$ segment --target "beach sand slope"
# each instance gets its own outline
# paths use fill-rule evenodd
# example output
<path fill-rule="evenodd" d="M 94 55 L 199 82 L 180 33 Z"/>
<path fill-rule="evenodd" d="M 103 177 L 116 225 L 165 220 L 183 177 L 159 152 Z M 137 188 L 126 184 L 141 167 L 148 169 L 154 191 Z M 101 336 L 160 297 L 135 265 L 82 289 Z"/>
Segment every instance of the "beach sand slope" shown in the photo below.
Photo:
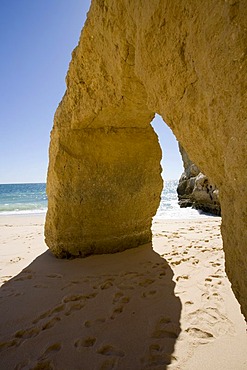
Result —
<path fill-rule="evenodd" d="M 153 224 L 153 245 L 149 244 L 120 253 L 111 255 L 92 256 L 85 259 L 58 260 L 48 251 L 43 240 L 44 216 L 20 217 L 0 217 L 0 238 L 1 252 L 0 275 L 1 282 L 0 295 L 0 369 L 103 369 L 196 369 L 239 369 L 247 369 L 247 346 L 246 325 L 225 273 L 219 218 L 206 218 L 195 220 L 155 220 Z"/>

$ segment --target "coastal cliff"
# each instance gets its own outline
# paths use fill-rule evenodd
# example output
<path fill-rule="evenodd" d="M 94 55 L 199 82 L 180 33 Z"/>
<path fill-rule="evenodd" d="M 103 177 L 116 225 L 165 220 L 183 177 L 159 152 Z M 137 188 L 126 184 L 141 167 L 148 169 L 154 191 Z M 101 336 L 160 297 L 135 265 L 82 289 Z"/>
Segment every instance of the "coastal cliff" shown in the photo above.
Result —
<path fill-rule="evenodd" d="M 213 214 L 220 216 L 221 212 L 219 198 L 219 192 L 215 185 L 211 183 L 207 177 L 201 173 L 197 166 L 189 159 L 188 155 L 183 148 L 179 142 L 179 150 L 181 154 L 183 161 L 184 171 L 179 180 L 177 191 L 179 202 L 180 207 L 184 208 L 187 207 L 192 207 L 203 212 Z"/>
<path fill-rule="evenodd" d="M 241 305 L 242 311 L 247 318 L 247 255 L 246 251 L 247 229 L 247 187 L 247 126 L 246 122 L 247 62 L 246 46 L 247 42 L 247 1 L 215 1 L 201 2 L 180 0 L 158 2 L 93 0 L 78 46 L 73 53 L 66 81 L 67 90 L 56 112 L 51 137 L 47 186 L 48 208 L 45 228 L 46 242 L 55 255 L 60 257 L 81 256 L 96 253 L 111 253 L 145 243 L 151 239 L 150 225 L 159 203 L 162 184 L 160 173 L 160 151 L 157 138 L 149 124 L 156 113 L 162 116 L 184 148 L 193 162 L 198 164 L 201 171 L 207 174 L 219 190 L 222 218 L 222 233 L 226 262 L 226 270 L 234 292 Z"/>

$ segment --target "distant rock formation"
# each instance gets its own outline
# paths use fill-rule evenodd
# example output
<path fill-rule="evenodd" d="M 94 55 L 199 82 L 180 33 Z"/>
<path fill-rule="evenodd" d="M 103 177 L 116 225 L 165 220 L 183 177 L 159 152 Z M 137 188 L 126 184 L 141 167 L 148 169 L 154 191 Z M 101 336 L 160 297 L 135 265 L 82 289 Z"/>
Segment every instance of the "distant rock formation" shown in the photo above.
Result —
<path fill-rule="evenodd" d="M 215 185 L 210 182 L 208 178 L 204 174 L 200 172 L 199 168 L 191 161 L 183 147 L 179 144 L 179 150 L 181 154 L 183 162 L 184 167 L 184 171 L 180 178 L 177 190 L 179 202 L 180 207 L 192 207 L 199 210 L 219 216 L 221 215 L 221 211 L 219 199 L 219 192 Z"/>
<path fill-rule="evenodd" d="M 155 113 L 161 115 L 191 158 L 219 189 L 222 217 L 222 233 L 226 262 L 225 266 L 235 294 L 241 305 L 242 312 L 247 316 L 247 255 L 246 251 L 247 229 L 247 120 L 246 96 L 247 88 L 247 27 L 247 2 L 243 0 L 207 1 L 168 0 L 158 1 L 93 0 L 77 47 L 74 51 L 66 80 L 67 90 L 56 112 L 51 138 L 47 184 L 48 206 L 45 229 L 46 243 L 57 257 L 84 256 L 97 253 L 112 253 L 151 241 L 152 235 L 150 228 L 159 203 L 162 186 L 160 165 L 161 153 L 156 136 L 150 126 Z"/>

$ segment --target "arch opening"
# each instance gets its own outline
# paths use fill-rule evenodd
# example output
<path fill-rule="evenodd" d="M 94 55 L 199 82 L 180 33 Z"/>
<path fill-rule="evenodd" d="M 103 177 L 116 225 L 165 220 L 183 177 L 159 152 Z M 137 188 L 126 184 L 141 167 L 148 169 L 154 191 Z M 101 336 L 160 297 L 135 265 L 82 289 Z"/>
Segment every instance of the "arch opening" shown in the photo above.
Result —
<path fill-rule="evenodd" d="M 218 196 L 218 190 L 200 170 L 189 158 L 188 155 L 182 147 L 169 127 L 165 122 L 162 117 L 156 114 L 151 124 L 158 138 L 162 153 L 162 158 L 161 162 L 162 172 L 161 174 L 164 182 L 160 205 L 157 211 L 157 216 L 167 219 L 172 218 L 185 219 L 200 218 L 202 215 L 208 217 L 213 215 L 220 216 L 220 206 Z"/>
<path fill-rule="evenodd" d="M 175 136 L 169 126 L 168 126 L 160 115 L 156 114 L 153 120 L 152 119 L 151 125 L 156 133 L 158 137 L 159 142 L 162 152 L 162 158 L 161 162 L 162 172 L 162 178 L 165 180 L 178 180 L 183 172 L 183 165 L 180 153 L 178 147 L 178 142 Z"/>
<path fill-rule="evenodd" d="M 245 324 L 240 305 L 233 293 L 230 282 L 225 272 L 225 255 L 221 232 L 221 217 L 211 212 L 190 208 L 180 208 L 178 202 L 177 184 L 180 177 L 185 170 L 178 142 L 171 130 L 160 116 L 156 115 L 151 124 L 157 135 L 162 151 L 162 159 L 161 164 L 163 169 L 162 176 L 164 180 L 164 186 L 161 196 L 161 202 L 152 223 L 153 243 L 153 250 L 166 259 L 173 272 L 176 284 L 175 295 L 180 299 L 182 306 L 182 318 L 185 311 L 189 312 L 187 325 L 189 333 L 189 326 L 193 323 L 202 333 L 208 324 L 208 334 L 213 337 L 222 337 L 213 321 L 221 322 L 222 313 L 225 313 L 226 320 L 221 326 L 220 333 L 226 333 L 231 330 L 230 315 L 225 307 L 229 304 L 226 297 L 231 301 L 231 305 L 235 312 L 234 325 L 244 328 Z M 171 159 L 171 166 L 176 166 L 175 171 L 166 171 L 169 164 Z M 207 323 L 202 324 L 201 317 L 208 318 Z M 171 148 L 167 147 L 167 143 L 170 139 Z M 178 353 L 180 344 L 178 341 L 177 345 Z M 202 187 L 201 191 L 206 192 Z"/>

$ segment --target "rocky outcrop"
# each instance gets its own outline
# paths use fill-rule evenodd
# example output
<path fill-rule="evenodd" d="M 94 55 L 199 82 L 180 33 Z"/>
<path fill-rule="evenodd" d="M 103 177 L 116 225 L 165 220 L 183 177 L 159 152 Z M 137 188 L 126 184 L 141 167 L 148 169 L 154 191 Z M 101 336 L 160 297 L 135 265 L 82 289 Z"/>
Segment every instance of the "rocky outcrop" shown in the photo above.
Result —
<path fill-rule="evenodd" d="M 206 213 L 214 214 L 218 216 L 221 214 L 219 198 L 219 192 L 215 185 L 211 183 L 207 177 L 201 173 L 197 166 L 190 160 L 187 154 L 179 142 L 179 148 L 182 158 L 184 167 L 184 171 L 180 178 L 177 190 L 179 202 L 180 207 L 192 207 L 196 209 L 200 210 Z"/>
<path fill-rule="evenodd" d="M 247 108 L 246 104 L 247 80 L 247 31 L 246 27 L 247 3 L 242 0 L 209 1 L 203 2 L 188 0 L 161 1 L 93 0 L 78 46 L 73 53 L 67 77 L 67 91 L 56 113 L 51 138 L 48 177 L 48 210 L 45 229 L 46 243 L 57 256 L 84 256 L 91 253 L 111 252 L 135 246 L 151 239 L 150 229 L 152 218 L 158 206 L 162 184 L 160 176 L 160 152 L 157 139 L 149 125 L 155 112 L 161 115 L 173 131 L 193 162 L 197 164 L 202 172 L 206 173 L 219 190 L 222 215 L 222 232 L 226 262 L 226 269 L 236 296 L 240 301 L 243 312 L 247 318 L 247 256 L 246 251 L 247 229 L 247 166 Z"/>

